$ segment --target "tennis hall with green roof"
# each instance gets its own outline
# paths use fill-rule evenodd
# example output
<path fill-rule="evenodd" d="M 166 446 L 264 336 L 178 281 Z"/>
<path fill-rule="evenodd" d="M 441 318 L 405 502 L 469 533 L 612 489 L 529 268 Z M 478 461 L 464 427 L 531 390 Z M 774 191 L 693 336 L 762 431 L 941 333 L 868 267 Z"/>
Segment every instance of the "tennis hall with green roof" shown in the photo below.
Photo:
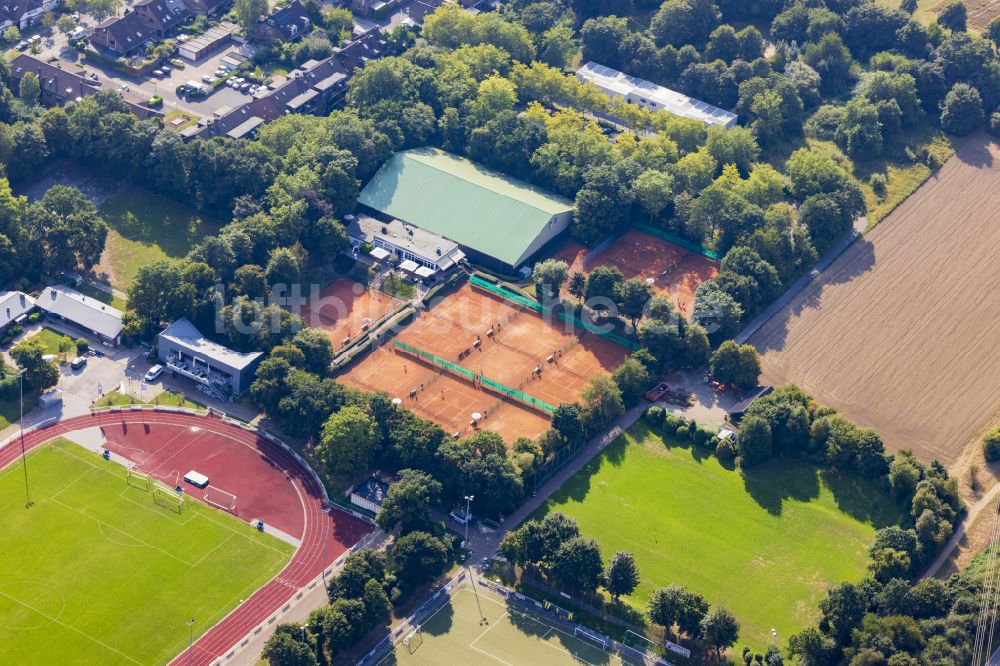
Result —
<path fill-rule="evenodd" d="M 381 215 L 398 219 L 453 241 L 475 262 L 492 269 L 514 273 L 532 259 L 550 242 L 568 228 L 572 217 L 572 201 L 438 149 L 421 148 L 396 153 L 380 169 L 359 195 L 359 204 Z"/>

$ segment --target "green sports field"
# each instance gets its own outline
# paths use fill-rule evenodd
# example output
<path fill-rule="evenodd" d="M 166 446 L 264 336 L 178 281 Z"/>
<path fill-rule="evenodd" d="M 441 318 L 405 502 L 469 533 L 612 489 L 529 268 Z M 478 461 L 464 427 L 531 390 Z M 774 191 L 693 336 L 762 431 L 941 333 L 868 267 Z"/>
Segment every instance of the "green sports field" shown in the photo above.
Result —
<path fill-rule="evenodd" d="M 250 525 L 191 500 L 179 514 L 154 502 L 150 492 L 126 485 L 123 468 L 65 440 L 58 440 L 28 455 L 28 468 L 33 506 L 25 508 L 23 468 L 18 463 L 0 473 L 0 506 L 4 507 L 3 532 L 0 542 L 0 664 L 162 664 L 181 652 L 188 644 L 187 620 L 196 618 L 195 637 L 209 629 L 261 585 L 276 574 L 292 554 L 293 546 L 255 531 Z"/>
<path fill-rule="evenodd" d="M 889 498 L 871 486 L 794 460 L 776 460 L 743 473 L 724 468 L 715 456 L 666 442 L 640 421 L 558 490 L 535 517 L 557 510 L 576 518 L 584 535 L 598 539 L 606 559 L 621 549 L 634 552 L 642 580 L 630 602 L 644 609 L 653 588 L 677 583 L 705 596 L 710 603 L 730 607 L 742 625 L 740 643 L 761 650 L 771 642 L 771 628 L 777 629 L 779 644 L 818 618 L 817 604 L 829 586 L 864 577 L 868 548 L 877 527 L 897 522 L 896 508 Z"/>
<path fill-rule="evenodd" d="M 600 646 L 547 623 L 544 616 L 527 613 L 507 605 L 505 600 L 479 588 L 478 599 L 469 585 L 456 591 L 446 603 L 421 625 L 420 643 L 412 642 L 409 648 L 400 641 L 395 651 L 380 662 L 379 666 L 398 664 L 402 666 L 440 666 L 446 664 L 497 664 L 509 666 L 598 666 L 633 666 L 632 662 L 624 660 L 618 654 L 604 651 Z M 480 606 L 487 621 L 480 622 Z"/>

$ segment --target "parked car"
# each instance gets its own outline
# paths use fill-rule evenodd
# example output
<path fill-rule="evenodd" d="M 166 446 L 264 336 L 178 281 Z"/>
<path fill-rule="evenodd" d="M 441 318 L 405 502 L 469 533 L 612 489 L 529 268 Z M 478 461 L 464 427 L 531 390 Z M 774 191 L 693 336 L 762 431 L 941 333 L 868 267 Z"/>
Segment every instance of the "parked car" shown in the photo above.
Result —
<path fill-rule="evenodd" d="M 18 42 L 17 47 L 16 45 L 17 50 L 22 51 L 28 50 L 29 44 L 27 41 L 21 40 L 23 41 Z"/>
<path fill-rule="evenodd" d="M 248 92 L 251 87 L 251 83 L 245 82 L 239 85 L 239 90 L 243 92 Z"/>
<path fill-rule="evenodd" d="M 87 357 L 77 357 L 70 363 L 72 370 L 78 370 L 84 367 L 87 363 Z"/>
<path fill-rule="evenodd" d="M 152 382 L 156 380 L 162 373 L 164 369 L 162 365 L 157 364 L 148 370 L 144 377 L 144 381 L 148 382 Z"/>
<path fill-rule="evenodd" d="M 176 68 L 181 69 L 185 68 L 185 64 L 181 59 L 173 58 L 168 61 L 172 66 Z"/>
<path fill-rule="evenodd" d="M 164 76 L 164 72 L 159 69 L 157 69 L 152 72 L 153 76 L 161 78 Z"/>
<path fill-rule="evenodd" d="M 169 74 L 172 70 L 171 69 L 168 65 L 161 65 L 161 70 L 165 73 Z"/>
<path fill-rule="evenodd" d="M 206 74 L 201 77 L 203 82 L 210 84 L 214 82 L 216 78 L 209 74 Z"/>

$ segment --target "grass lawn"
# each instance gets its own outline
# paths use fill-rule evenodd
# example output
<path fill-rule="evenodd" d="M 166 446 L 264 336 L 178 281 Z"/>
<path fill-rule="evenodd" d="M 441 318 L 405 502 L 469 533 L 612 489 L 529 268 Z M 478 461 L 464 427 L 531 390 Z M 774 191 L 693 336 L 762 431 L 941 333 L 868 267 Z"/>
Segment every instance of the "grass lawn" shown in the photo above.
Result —
<path fill-rule="evenodd" d="M 11 401 L 0 400 L 0 432 L 18 421 L 20 417 L 21 404 L 19 398 Z M 36 390 L 26 388 L 24 395 L 24 414 L 26 415 L 37 406 L 39 394 L 40 393 Z"/>
<path fill-rule="evenodd" d="M 533 517 L 557 510 L 577 518 L 583 534 L 600 542 L 605 559 L 622 549 L 634 553 L 642 580 L 629 602 L 644 609 L 653 588 L 677 583 L 705 596 L 710 603 L 730 607 L 742 625 L 739 646 L 746 644 L 762 652 L 771 641 L 771 628 L 776 628 L 779 644 L 818 618 L 818 605 L 829 586 L 864 577 L 868 548 L 877 528 L 897 521 L 898 513 L 892 501 L 873 486 L 794 460 L 776 460 L 743 473 L 724 468 L 717 458 L 665 439 L 641 421 L 563 485 Z"/>
<path fill-rule="evenodd" d="M 587 665 L 620 666 L 631 663 L 613 652 L 605 652 L 595 644 L 547 623 L 543 616 L 526 613 L 518 607 L 509 606 L 505 600 L 480 588 L 478 602 L 472 589 L 466 585 L 458 590 L 434 613 L 421 623 L 420 643 L 412 642 L 409 649 L 400 642 L 395 651 L 379 662 L 379 666 L 393 665 L 434 666 L 445 664 L 505 664 L 509 666 L 572 666 Z M 480 609 L 488 622 L 480 622 Z"/>
<path fill-rule="evenodd" d="M 410 300 L 416 295 L 416 289 L 415 285 L 408 281 L 391 273 L 382 283 L 382 291 L 396 298 L 403 300 Z"/>
<path fill-rule="evenodd" d="M 198 117 L 188 112 L 177 109 L 166 114 L 164 118 L 164 126 L 173 130 L 179 132 L 197 123 Z"/>
<path fill-rule="evenodd" d="M 799 139 L 770 147 L 763 159 L 779 170 L 783 170 L 788 156 L 798 148 L 806 147 L 827 153 L 843 164 L 858 181 L 867 205 L 868 230 L 873 228 L 932 175 L 931 169 L 920 159 L 912 160 L 905 155 L 908 148 L 916 156 L 925 149 L 936 157 L 941 165 L 954 154 L 955 149 L 950 139 L 940 131 L 925 122 L 909 129 L 905 138 L 893 147 L 893 153 L 878 159 L 863 163 L 853 161 L 833 142 L 813 138 Z M 885 194 L 877 195 L 870 184 L 871 176 L 876 173 L 884 173 L 888 179 Z"/>
<path fill-rule="evenodd" d="M 41 341 L 45 346 L 47 353 L 59 356 L 62 352 L 60 352 L 60 341 L 69 340 L 72 344 L 72 349 L 66 353 L 67 356 L 71 355 L 76 356 L 76 346 L 75 339 L 69 336 L 44 326 L 34 337 Z"/>
<path fill-rule="evenodd" d="M 22 470 L 17 464 L 0 473 L 0 505 L 8 507 L 0 550 L 6 573 L 0 583 L 0 664 L 37 663 L 148 664 L 165 663 L 188 646 L 188 619 L 196 617 L 195 638 L 209 629 L 279 570 L 292 554 L 292 546 L 255 530 L 249 525 L 191 499 L 180 514 L 154 502 L 152 492 L 125 484 L 123 468 L 65 440 L 58 440 L 29 455 L 28 468 L 34 506 L 25 510 Z"/>
<path fill-rule="evenodd" d="M 78 291 L 101 302 L 120 310 L 124 311 L 126 307 L 126 303 L 124 299 L 119 298 L 88 283 L 83 283 L 74 288 Z"/>
<path fill-rule="evenodd" d="M 200 408 L 204 406 L 199 403 L 195 402 L 186 398 L 184 394 L 167 391 L 161 393 L 151 400 L 141 401 L 115 390 L 106 394 L 94 403 L 96 407 L 113 406 L 126 406 L 134 404 L 150 404 L 191 408 Z"/>
<path fill-rule="evenodd" d="M 215 234 L 222 226 L 220 221 L 202 216 L 193 209 L 139 188 L 134 188 L 105 202 L 99 209 L 110 229 L 100 267 L 109 274 L 112 286 L 127 291 L 140 267 L 158 260 L 183 258 L 205 235 Z"/>

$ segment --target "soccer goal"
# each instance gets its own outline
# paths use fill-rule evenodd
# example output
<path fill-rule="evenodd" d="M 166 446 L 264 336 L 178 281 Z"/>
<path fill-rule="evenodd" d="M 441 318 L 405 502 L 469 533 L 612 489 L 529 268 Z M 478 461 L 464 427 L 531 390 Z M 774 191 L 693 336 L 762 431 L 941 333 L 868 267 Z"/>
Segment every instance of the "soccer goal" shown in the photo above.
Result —
<path fill-rule="evenodd" d="M 577 638 L 582 638 L 598 645 L 605 652 L 608 648 L 609 642 L 608 638 L 600 634 L 581 625 L 577 625 L 574 630 L 574 636 Z"/>
<path fill-rule="evenodd" d="M 184 511 L 185 505 L 185 500 L 183 496 L 171 490 L 155 486 L 152 489 L 153 501 L 158 505 L 180 514 Z"/>
<path fill-rule="evenodd" d="M 413 654 L 422 643 L 423 641 L 419 624 L 405 636 L 402 641 L 403 644 L 406 648 L 409 654 Z"/>
<path fill-rule="evenodd" d="M 126 469 L 125 474 L 126 482 L 128 486 L 149 492 L 152 486 L 152 481 L 149 475 L 135 469 Z"/>
<path fill-rule="evenodd" d="M 210 485 L 206 487 L 203 499 L 206 503 L 226 511 L 235 512 L 237 505 L 237 496 L 233 494 Z"/>

